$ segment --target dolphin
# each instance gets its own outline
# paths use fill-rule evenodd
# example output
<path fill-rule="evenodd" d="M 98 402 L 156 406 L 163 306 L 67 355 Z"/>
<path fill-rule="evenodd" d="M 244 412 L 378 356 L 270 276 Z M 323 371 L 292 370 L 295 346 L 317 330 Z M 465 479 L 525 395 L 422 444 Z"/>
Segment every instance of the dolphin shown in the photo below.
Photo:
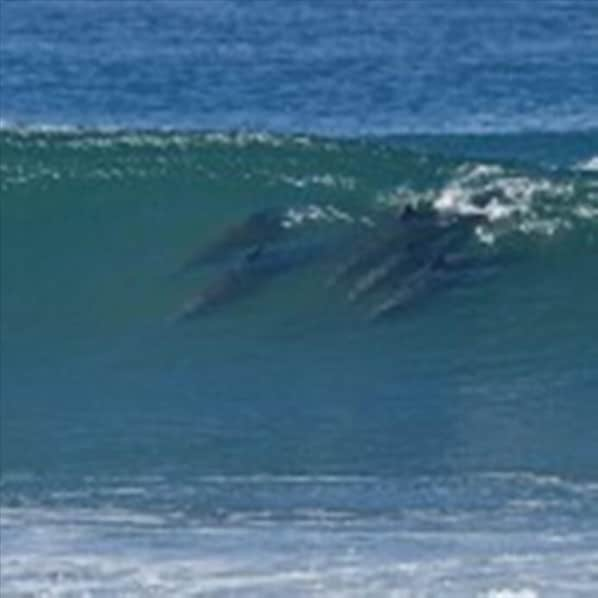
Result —
<path fill-rule="evenodd" d="M 436 268 L 431 263 L 410 275 L 396 291 L 388 298 L 373 308 L 369 313 L 367 319 L 372 322 L 387 318 L 394 314 L 422 296 L 430 292 L 451 282 L 457 278 L 456 271 L 445 270 Z"/>
<path fill-rule="evenodd" d="M 382 230 L 369 239 L 353 256 L 338 268 L 328 282 L 328 286 L 334 286 L 355 276 L 360 275 L 375 267 L 387 257 L 394 254 L 402 249 L 408 240 L 407 234 L 410 229 L 419 229 L 423 227 L 432 225 L 437 216 L 436 212 L 424 211 L 418 211 L 408 204 L 399 217 L 393 216 L 390 221 L 380 226 Z"/>
<path fill-rule="evenodd" d="M 369 271 L 357 281 L 349 293 L 348 297 L 351 302 L 358 300 L 361 296 L 374 291 L 380 287 L 393 274 L 408 262 L 407 252 L 397 252 L 384 259 L 381 264 L 377 265 Z"/>
<path fill-rule="evenodd" d="M 174 317 L 174 321 L 188 320 L 227 304 L 235 302 L 250 295 L 277 277 L 293 270 L 310 264 L 324 257 L 335 248 L 316 242 L 307 244 L 275 245 L 271 246 L 263 245 L 258 245 L 248 250 L 241 260 L 218 278 L 210 283 L 195 296 L 184 304 L 182 308 Z"/>
<path fill-rule="evenodd" d="M 283 236 L 286 230 L 283 224 L 283 215 L 280 211 L 273 209 L 264 209 L 251 214 L 240 223 L 230 227 L 221 236 L 211 243 L 193 253 L 183 264 L 179 272 L 185 273 L 192 269 L 217 263 L 233 260 L 242 256 L 253 248 L 277 241 Z"/>
<path fill-rule="evenodd" d="M 432 261 L 415 271 L 402 282 L 390 296 L 371 310 L 368 315 L 368 321 L 376 321 L 390 317 L 413 302 L 434 291 L 450 286 L 472 282 L 477 282 L 495 274 L 505 261 L 504 257 L 493 255 L 473 255 L 462 252 L 455 252 L 451 253 L 441 253 Z"/>
<path fill-rule="evenodd" d="M 219 278 L 208 285 L 194 297 L 186 302 L 178 313 L 172 318 L 175 322 L 194 318 L 224 304 L 226 304 L 246 295 L 254 288 L 264 281 L 263 279 L 250 274 L 249 270 L 240 268 L 232 268 Z"/>
<path fill-rule="evenodd" d="M 407 230 L 405 235 L 407 239 L 399 249 L 393 248 L 392 252 L 357 279 L 349 293 L 349 301 L 355 301 L 365 295 L 376 291 L 382 287 L 395 284 L 397 279 L 419 269 L 461 246 L 466 245 L 472 234 L 473 230 L 470 218 L 463 220 L 440 220 L 429 226 L 420 226 Z"/>

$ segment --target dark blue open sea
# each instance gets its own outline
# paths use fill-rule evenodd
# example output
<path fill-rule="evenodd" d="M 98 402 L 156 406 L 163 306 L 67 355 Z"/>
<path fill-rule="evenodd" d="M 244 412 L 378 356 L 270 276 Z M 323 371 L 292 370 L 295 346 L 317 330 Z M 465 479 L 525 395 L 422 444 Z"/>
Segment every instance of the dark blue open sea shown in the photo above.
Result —
<path fill-rule="evenodd" d="M 192 0 L 0 0 L 0 246 L 1 252 L 0 573 L 1 597 L 410 597 L 485 598 L 596 597 L 598 586 L 598 3 L 588 0 L 424 1 Z"/>

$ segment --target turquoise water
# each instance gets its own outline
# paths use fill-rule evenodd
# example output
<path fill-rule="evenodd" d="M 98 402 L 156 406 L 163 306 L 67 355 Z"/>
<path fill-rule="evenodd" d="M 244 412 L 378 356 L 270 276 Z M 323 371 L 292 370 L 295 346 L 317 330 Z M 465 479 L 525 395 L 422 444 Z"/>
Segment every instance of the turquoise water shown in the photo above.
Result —
<path fill-rule="evenodd" d="M 0 403 L 1 579 L 3 596 L 481 596 L 489 597 L 594 596 L 598 582 L 597 369 L 598 125 L 594 103 L 596 14 L 590 2 L 510 3 L 483 11 L 469 2 L 389 4 L 279 4 L 204 3 L 100 4 L 4 2 L 2 6 L 2 127 L 0 131 L 1 398 Z M 401 218 L 407 205 L 432 218 L 431 229 L 412 227 Z M 450 279 L 436 278 L 436 250 L 457 263 Z M 384 318 L 371 317 L 402 292 L 408 299 Z M 208 297 L 216 298 L 186 320 L 176 316 Z M 348 266 L 374 250 L 378 256 L 346 275 Z M 402 271 L 388 265 L 408 255 Z"/>

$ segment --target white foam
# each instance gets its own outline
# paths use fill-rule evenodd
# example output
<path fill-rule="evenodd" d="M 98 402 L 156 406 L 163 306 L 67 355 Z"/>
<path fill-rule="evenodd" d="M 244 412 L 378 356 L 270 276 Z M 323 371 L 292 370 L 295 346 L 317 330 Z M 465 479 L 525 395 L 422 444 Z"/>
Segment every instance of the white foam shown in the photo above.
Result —
<path fill-rule="evenodd" d="M 281 225 L 288 229 L 308 223 L 342 223 L 353 222 L 353 218 L 346 212 L 340 210 L 329 205 L 307 204 L 308 205 L 297 207 L 292 207 L 286 210 Z"/>
<path fill-rule="evenodd" d="M 478 239 L 486 243 L 493 243 L 498 236 L 514 230 L 529 234 L 554 235 L 556 231 L 570 227 L 571 223 L 558 212 L 561 206 L 573 198 L 575 190 L 573 184 L 566 182 L 557 182 L 546 178 L 529 176 L 513 171 L 508 171 L 499 165 L 467 163 L 458 168 L 453 178 L 438 191 L 416 191 L 407 186 L 401 186 L 390 192 L 381 194 L 376 199 L 376 204 L 385 209 L 393 209 L 407 205 L 429 204 L 438 211 L 450 215 L 479 215 L 485 217 L 488 224 L 477 228 Z"/>
<path fill-rule="evenodd" d="M 374 205 L 382 209 L 390 209 L 400 208 L 406 205 L 416 206 L 420 204 L 431 204 L 435 197 L 433 191 L 425 192 L 419 192 L 407 186 L 403 185 L 397 187 L 391 191 L 379 193 L 375 198 Z"/>
<path fill-rule="evenodd" d="M 313 139 L 307 135 L 280 135 L 268 132 L 262 131 L 241 130 L 236 132 L 207 132 L 202 134 L 202 138 L 207 142 L 224 145 L 228 145 L 242 148 L 252 144 L 266 145 L 272 147 L 280 147 L 287 144 L 290 144 L 304 147 L 312 145 Z"/>
<path fill-rule="evenodd" d="M 594 156 L 588 159 L 577 163 L 574 168 L 579 171 L 594 172 L 598 172 L 598 156 Z"/>
<path fill-rule="evenodd" d="M 21 124 L 17 122 L 4 119 L 0 119 L 0 130 L 8 131 L 24 135 L 43 133 L 72 133 L 81 131 L 81 128 L 75 125 L 46 123 L 28 124 Z"/>
<path fill-rule="evenodd" d="M 598 219 L 598 207 L 589 206 L 585 205 L 581 205 L 574 208 L 574 214 L 580 218 L 590 220 L 594 220 Z"/>
<path fill-rule="evenodd" d="M 335 485 L 358 484 L 366 483 L 371 484 L 381 480 L 375 476 L 343 475 L 275 475 L 264 473 L 263 474 L 243 475 L 207 475 L 196 478 L 198 482 L 222 484 L 240 483 L 243 484 L 285 484 L 296 485 L 331 484 Z"/>
<path fill-rule="evenodd" d="M 524 588 L 522 589 L 491 589 L 488 593 L 483 595 L 487 598 L 538 598 L 539 594 L 533 589 Z"/>
<path fill-rule="evenodd" d="M 10 507 L 2 506 L 2 525 L 15 525 L 22 524 L 44 526 L 51 526 L 58 523 L 69 523 L 75 525 L 115 525 L 138 526 L 159 526 L 165 523 L 164 518 L 158 515 L 111 507 L 104 507 L 100 509 L 84 508 L 69 508 L 51 509 L 40 507 Z"/>
<path fill-rule="evenodd" d="M 356 181 L 353 177 L 343 176 L 336 176 L 329 173 L 323 174 L 315 174 L 307 176 L 299 177 L 288 175 L 280 175 L 279 180 L 287 184 L 297 188 L 304 188 L 310 186 L 321 186 L 329 188 L 334 188 L 346 190 L 354 190 L 356 186 Z"/>
<path fill-rule="evenodd" d="M 362 518 L 356 526 L 344 526 L 344 514 L 313 508 L 298 509 L 295 518 L 281 520 L 269 511 L 263 511 L 264 527 L 238 517 L 207 525 L 191 520 L 173 521 L 172 512 L 162 518 L 143 511 L 126 511 L 107 506 L 94 509 L 8 508 L 15 517 L 2 529 L 3 543 L 0 572 L 3 595 L 76 596 L 94 595 L 155 596 L 239 595 L 244 596 L 423 596 L 515 598 L 549 595 L 589 595 L 598 570 L 598 537 L 583 523 L 575 534 L 533 529 L 504 532 L 482 527 L 484 516 L 473 532 L 470 519 L 454 517 L 455 529 L 430 531 L 429 517 L 422 517 L 421 528 L 411 517 L 407 528 L 398 521 L 372 521 Z M 239 476 L 236 483 L 257 483 L 278 481 L 284 484 L 314 483 L 314 476 Z M 315 476 L 322 484 L 364 482 L 369 477 Z M 527 474 L 496 474 L 498 481 L 528 483 Z M 562 480 L 532 475 L 533 482 L 560 486 Z M 205 483 L 232 483 L 229 476 L 203 477 Z"/>

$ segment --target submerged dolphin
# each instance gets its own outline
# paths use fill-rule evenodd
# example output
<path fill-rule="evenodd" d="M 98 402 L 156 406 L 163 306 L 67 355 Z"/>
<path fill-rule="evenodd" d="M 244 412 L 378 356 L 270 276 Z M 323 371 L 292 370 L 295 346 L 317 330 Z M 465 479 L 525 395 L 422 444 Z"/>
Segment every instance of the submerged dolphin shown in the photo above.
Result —
<path fill-rule="evenodd" d="M 479 280 L 495 274 L 498 268 L 503 261 L 495 256 L 473 256 L 466 253 L 449 253 L 447 254 L 439 254 L 436 259 L 430 262 L 407 277 L 402 282 L 391 295 L 372 309 L 368 315 L 368 320 L 375 321 L 387 318 L 429 293 L 451 286 Z"/>
<path fill-rule="evenodd" d="M 211 309 L 230 302 L 246 294 L 261 283 L 263 279 L 250 274 L 248 270 L 235 268 L 230 270 L 218 279 L 210 284 L 194 297 L 185 303 L 180 311 L 174 316 L 173 320 L 177 321 L 191 319 L 205 313 Z"/>
<path fill-rule="evenodd" d="M 349 293 L 349 300 L 354 301 L 367 294 L 373 293 L 383 287 L 395 284 L 397 280 L 433 262 L 441 256 L 467 244 L 472 236 L 474 219 L 468 218 L 448 219 L 440 215 L 436 218 L 426 215 L 424 219 L 410 216 L 408 222 L 415 222 L 407 225 L 400 236 L 403 242 L 384 246 L 376 257 L 382 259 L 370 261 L 370 267 L 357 278 Z"/>
<path fill-rule="evenodd" d="M 476 258 L 467 252 L 477 224 L 486 219 L 482 216 L 460 216 L 443 214 L 431 209 L 419 210 L 408 206 L 398 217 L 394 216 L 368 229 L 366 243 L 337 269 L 329 285 L 349 281 L 348 300 L 356 301 L 367 295 L 386 293 L 386 297 L 371 309 L 368 319 L 377 320 L 391 315 L 407 304 L 434 289 L 465 278 L 464 272 L 477 269 Z M 309 218 L 304 214 L 272 209 L 253 213 L 240 223 L 229 228 L 221 237 L 197 252 L 183 265 L 182 272 L 198 267 L 219 263 L 226 266 L 225 271 L 186 303 L 174 317 L 175 321 L 190 319 L 249 296 L 283 274 L 326 259 L 344 253 L 363 237 L 359 227 L 319 226 L 329 220 L 325 218 Z M 296 221 L 288 220 L 293 214 Z"/>
<path fill-rule="evenodd" d="M 422 295 L 449 282 L 455 278 L 455 274 L 446 271 L 436 270 L 430 266 L 428 266 L 413 274 L 407 279 L 402 287 L 387 299 L 375 307 L 368 313 L 368 321 L 377 321 L 390 316 L 418 298 Z"/>
<path fill-rule="evenodd" d="M 319 242 L 310 244 L 278 246 L 257 246 L 248 251 L 241 261 L 227 271 L 220 277 L 208 285 L 198 294 L 186 303 L 174 318 L 175 321 L 190 319 L 196 317 L 221 306 L 241 300 L 279 276 L 290 271 L 309 264 L 323 257 L 330 251 L 330 247 L 323 247 Z"/>
<path fill-rule="evenodd" d="M 435 231 L 432 239 L 429 230 L 426 236 L 416 239 L 412 238 L 405 242 L 398 248 L 388 255 L 379 263 L 375 263 L 372 268 L 359 277 L 349 292 L 349 300 L 354 301 L 365 295 L 373 292 L 384 286 L 394 283 L 397 278 L 425 265 L 429 261 L 433 260 L 437 254 L 447 249 L 451 242 L 451 237 L 446 235 L 446 230 L 441 236 Z"/>
<path fill-rule="evenodd" d="M 259 247 L 279 240 L 286 230 L 283 224 L 283 216 L 280 211 L 273 209 L 265 209 L 250 214 L 244 221 L 229 228 L 218 239 L 195 252 L 182 266 L 180 272 L 184 273 L 194 268 L 235 259 L 255 247 Z"/>
<path fill-rule="evenodd" d="M 376 231 L 368 238 L 366 243 L 354 253 L 351 258 L 338 268 L 329 281 L 330 287 L 365 272 L 378 264 L 388 256 L 402 249 L 408 241 L 407 233 L 410 228 L 418 228 L 430 223 L 435 216 L 433 212 L 417 212 L 412 206 L 407 206 L 398 218 L 394 215 L 388 222 L 377 225 L 383 230 Z"/>

